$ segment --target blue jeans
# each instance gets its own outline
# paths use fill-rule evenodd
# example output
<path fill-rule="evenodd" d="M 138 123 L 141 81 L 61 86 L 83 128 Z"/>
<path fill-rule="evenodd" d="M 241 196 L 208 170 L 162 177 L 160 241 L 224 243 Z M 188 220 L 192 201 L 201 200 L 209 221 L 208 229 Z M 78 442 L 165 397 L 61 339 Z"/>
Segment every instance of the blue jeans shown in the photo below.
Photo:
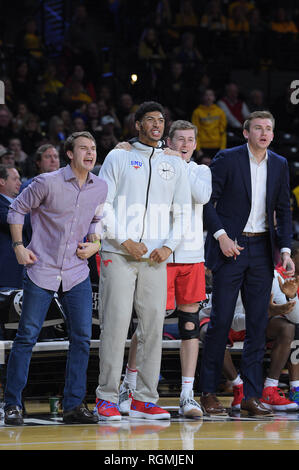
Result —
<path fill-rule="evenodd" d="M 87 279 L 75 286 L 70 290 L 66 292 L 59 291 L 58 294 L 65 313 L 69 339 L 70 343 L 67 358 L 63 405 L 65 411 L 73 409 L 84 400 L 86 392 L 86 376 L 89 357 L 92 322 L 92 290 L 89 276 Z M 33 347 L 36 343 L 55 291 L 47 290 L 39 287 L 30 280 L 27 274 L 24 275 L 22 312 L 17 333 L 9 357 L 7 368 L 7 378 L 4 398 L 6 407 L 14 405 L 22 407 L 22 392 L 27 382 L 29 368 Z"/>

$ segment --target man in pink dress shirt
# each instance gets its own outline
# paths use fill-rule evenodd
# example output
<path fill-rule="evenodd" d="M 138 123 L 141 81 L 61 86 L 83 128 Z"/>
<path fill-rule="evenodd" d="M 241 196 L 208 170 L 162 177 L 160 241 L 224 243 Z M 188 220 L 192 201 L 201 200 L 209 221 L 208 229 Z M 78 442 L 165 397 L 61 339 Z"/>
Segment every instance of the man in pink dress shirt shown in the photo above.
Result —
<path fill-rule="evenodd" d="M 96 145 L 93 136 L 87 132 L 73 133 L 65 142 L 65 152 L 69 160 L 70 164 L 54 172 L 38 175 L 33 181 L 12 203 L 8 215 L 14 250 L 19 263 L 26 266 L 27 271 L 24 277 L 24 289 L 22 311 L 17 334 L 11 351 L 7 368 L 7 382 L 5 392 L 5 424 L 23 425 L 22 391 L 26 384 L 32 349 L 37 340 L 53 296 L 57 292 L 65 312 L 70 345 L 68 353 L 63 403 L 63 420 L 67 423 L 78 423 L 91 424 L 97 421 L 84 404 L 86 389 L 86 376 L 89 354 L 92 320 L 92 294 L 87 259 L 99 249 L 99 243 L 84 242 L 86 235 L 89 240 L 94 239 L 95 226 L 100 220 L 101 207 L 107 196 L 107 184 L 91 173 L 96 161 Z M 22 242 L 22 228 L 25 214 L 31 212 L 32 236 L 30 244 L 25 248 Z"/>

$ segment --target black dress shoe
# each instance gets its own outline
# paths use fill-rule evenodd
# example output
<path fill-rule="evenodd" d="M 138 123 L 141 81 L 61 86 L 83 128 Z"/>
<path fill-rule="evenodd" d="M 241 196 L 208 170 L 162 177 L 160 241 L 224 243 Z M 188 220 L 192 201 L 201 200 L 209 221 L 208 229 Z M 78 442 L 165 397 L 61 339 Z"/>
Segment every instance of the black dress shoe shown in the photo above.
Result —
<path fill-rule="evenodd" d="M 81 404 L 75 408 L 68 411 L 64 411 L 63 414 L 63 422 L 67 424 L 94 424 L 98 422 L 98 417 L 92 414 L 84 404 Z"/>
<path fill-rule="evenodd" d="M 19 426 L 23 425 L 24 423 L 23 418 L 23 414 L 22 409 L 18 406 L 10 406 L 5 409 L 4 423 L 8 425 Z"/>

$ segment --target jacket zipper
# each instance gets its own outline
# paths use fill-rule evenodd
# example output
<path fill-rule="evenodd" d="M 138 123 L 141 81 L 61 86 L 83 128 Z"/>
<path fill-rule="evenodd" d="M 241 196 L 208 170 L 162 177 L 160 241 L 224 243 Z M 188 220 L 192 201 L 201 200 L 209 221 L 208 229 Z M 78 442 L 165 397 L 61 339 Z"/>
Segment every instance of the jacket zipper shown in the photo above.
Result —
<path fill-rule="evenodd" d="M 143 219 L 143 227 L 141 236 L 139 241 L 140 243 L 142 239 L 144 234 L 145 226 L 145 218 L 147 211 L 149 194 L 149 190 L 151 181 L 151 176 L 152 170 L 151 163 L 151 159 L 155 149 L 154 147 L 152 150 L 152 152 L 149 158 L 149 176 L 147 188 L 146 194 L 146 198 L 145 209 Z"/>

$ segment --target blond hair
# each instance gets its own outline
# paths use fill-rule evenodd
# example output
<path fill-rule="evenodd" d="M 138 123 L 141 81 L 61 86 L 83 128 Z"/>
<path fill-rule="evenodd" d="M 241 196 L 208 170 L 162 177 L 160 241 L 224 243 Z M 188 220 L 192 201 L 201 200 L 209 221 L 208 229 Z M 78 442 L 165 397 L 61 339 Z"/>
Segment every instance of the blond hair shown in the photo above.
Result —
<path fill-rule="evenodd" d="M 245 121 L 243 125 L 243 129 L 248 131 L 249 133 L 251 121 L 255 119 L 267 119 L 271 120 L 273 129 L 274 131 L 275 124 L 275 120 L 272 114 L 268 111 L 264 110 L 265 111 L 256 111 L 252 112 L 249 116 Z"/>
<path fill-rule="evenodd" d="M 178 130 L 184 130 L 193 129 L 195 134 L 195 137 L 197 137 L 197 128 L 195 125 L 188 121 L 182 120 L 177 120 L 173 122 L 169 130 L 169 134 L 168 135 L 170 139 L 173 139 L 174 135 L 174 133 Z"/>

